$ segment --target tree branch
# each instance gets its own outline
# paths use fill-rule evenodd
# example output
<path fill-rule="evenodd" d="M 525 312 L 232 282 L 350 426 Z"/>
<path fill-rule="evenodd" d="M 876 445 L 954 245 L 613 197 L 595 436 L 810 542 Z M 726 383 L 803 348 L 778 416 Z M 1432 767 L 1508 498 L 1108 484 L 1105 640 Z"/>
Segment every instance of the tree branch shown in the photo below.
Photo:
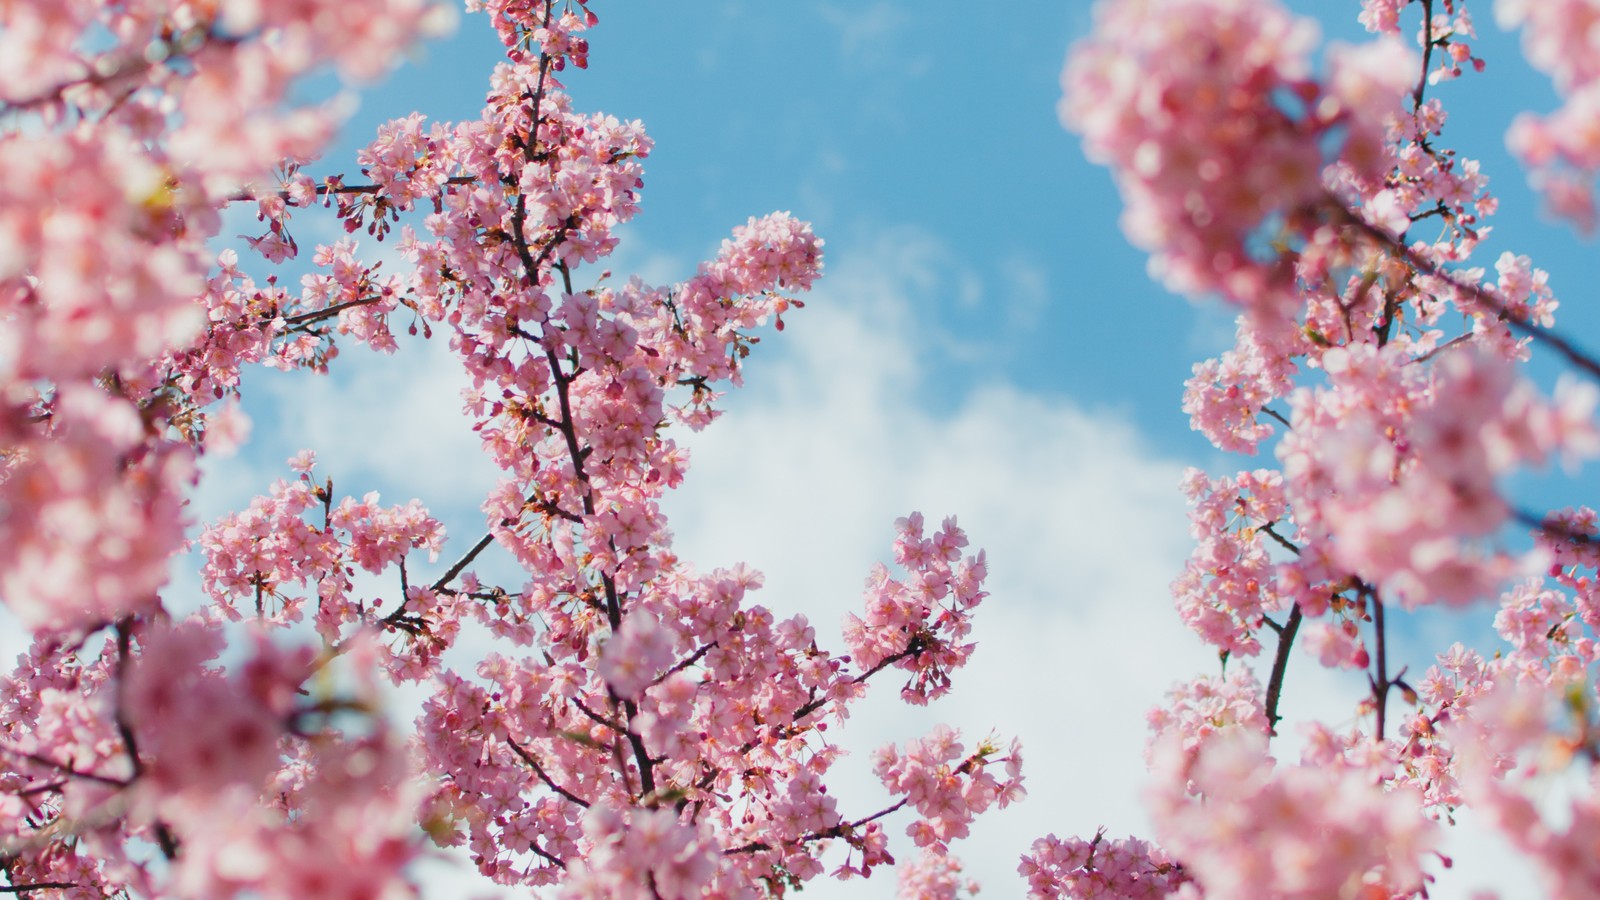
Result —
<path fill-rule="evenodd" d="M 1372 688 L 1376 719 L 1375 738 L 1380 742 L 1384 740 L 1387 697 L 1394 683 L 1387 675 L 1387 649 L 1385 615 L 1385 609 L 1375 590 L 1364 590 L 1372 604 L 1376 647 L 1375 674 L 1368 677 Z"/>
<path fill-rule="evenodd" d="M 1284 680 L 1291 648 L 1303 618 L 1297 602 L 1291 609 L 1289 616 L 1279 632 L 1277 649 L 1267 687 L 1265 710 L 1269 725 L 1269 733 L 1275 736 L 1277 732 L 1276 726 L 1282 719 L 1278 712 Z"/>
<path fill-rule="evenodd" d="M 537 759 L 530 754 L 513 739 L 506 737 L 507 744 L 520 759 L 533 770 L 544 783 L 554 792 L 573 803 L 584 808 L 590 807 L 590 803 L 573 793 L 557 785 L 541 766 Z"/>
<path fill-rule="evenodd" d="M 857 828 L 893 813 L 904 807 L 909 800 L 903 797 L 900 801 L 880 811 L 853 822 L 843 822 L 822 830 L 808 833 L 784 844 L 784 846 L 795 846 L 817 840 L 843 837 Z M 725 855 L 732 855 L 757 852 L 774 849 L 769 843 L 756 841 L 725 850 Z"/>
<path fill-rule="evenodd" d="M 1512 314 L 1496 296 L 1484 287 L 1461 280 L 1453 273 L 1401 243 L 1340 204 L 1348 222 L 1371 239 L 1389 247 L 1403 258 L 1406 263 L 1424 274 L 1439 278 L 1494 313 L 1513 330 L 1549 347 L 1573 365 L 1595 379 L 1600 381 L 1600 363 L 1594 356 L 1560 334 Z"/>
<path fill-rule="evenodd" d="M 115 703 L 115 723 L 132 765 L 135 780 L 143 775 L 144 767 L 133 730 L 126 719 L 123 701 L 123 691 L 131 658 L 132 617 L 127 617 L 117 621 L 115 625 L 117 656 L 115 667 L 117 682 L 117 691 Z M 163 857 L 170 861 L 176 859 L 178 852 L 178 843 L 165 823 L 157 819 L 151 824 Z"/>

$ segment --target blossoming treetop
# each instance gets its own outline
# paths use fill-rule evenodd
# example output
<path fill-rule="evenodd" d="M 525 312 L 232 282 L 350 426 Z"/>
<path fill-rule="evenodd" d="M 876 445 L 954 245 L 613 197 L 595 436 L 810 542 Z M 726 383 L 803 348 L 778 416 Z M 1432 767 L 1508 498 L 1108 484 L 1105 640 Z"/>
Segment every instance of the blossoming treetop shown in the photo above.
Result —
<path fill-rule="evenodd" d="M 307 3 L 10 4 L 0 11 L 3 109 L 0 292 L 5 328 L 0 596 L 34 631 L 34 646 L 0 688 L 0 861 L 15 891 L 58 889 L 79 896 L 404 896 L 423 841 L 467 847 L 481 872 L 504 884 L 558 885 L 571 897 L 779 896 L 821 873 L 820 851 L 835 842 L 852 851 L 836 876 L 866 875 L 890 860 L 885 824 L 897 817 L 926 856 L 908 877 L 938 882 L 960 867 L 947 853 L 975 815 L 1020 796 L 1020 755 L 991 740 L 967 745 L 951 728 L 878 752 L 873 765 L 896 801 L 876 811 L 833 798 L 824 783 L 841 752 L 826 733 L 875 682 L 903 676 L 906 702 L 937 698 L 970 653 L 969 615 L 983 598 L 984 563 L 952 519 L 931 530 L 916 513 L 897 523 L 896 574 L 879 567 L 840 654 L 819 648 L 804 616 L 781 618 L 751 599 L 762 578 L 744 567 L 701 573 L 674 554 L 658 500 L 682 481 L 688 460 L 672 434 L 709 425 L 768 321 L 781 322 L 822 270 L 822 241 L 785 212 L 750 220 L 682 283 L 610 282 L 592 266 L 616 247 L 615 227 L 635 214 L 649 140 L 640 124 L 574 110 L 560 79 L 587 65 L 587 32 L 597 21 L 583 0 L 468 3 L 491 21 L 506 48 L 479 118 L 448 125 L 411 116 L 387 124 L 358 158 L 361 178 L 311 174 L 337 121 L 329 109 L 295 105 L 293 85 L 322 65 L 368 79 L 432 26 L 441 10 L 422 0 Z M 447 340 L 472 382 L 466 407 L 503 480 L 484 502 L 484 534 L 456 548 L 424 508 L 340 495 L 307 451 L 265 496 L 199 531 L 204 598 L 174 598 L 164 584 L 170 558 L 184 547 L 184 504 L 200 455 L 226 441 L 243 366 L 325 371 L 351 341 L 390 353 L 399 324 Z M 352 238 L 317 247 L 298 291 L 251 273 L 300 253 L 292 226 L 310 214 L 394 243 L 410 270 L 382 273 Z M 376 715 L 380 682 L 427 684 L 434 693 L 408 742 Z M 209 251 L 222 209 L 252 203 L 265 230 L 245 248 Z M 461 671 L 441 660 L 465 623 L 488 629 L 502 649 Z M 522 567 L 521 583 L 488 583 L 472 565 L 494 543 Z M 386 586 L 375 594 L 356 589 L 358 570 Z"/>

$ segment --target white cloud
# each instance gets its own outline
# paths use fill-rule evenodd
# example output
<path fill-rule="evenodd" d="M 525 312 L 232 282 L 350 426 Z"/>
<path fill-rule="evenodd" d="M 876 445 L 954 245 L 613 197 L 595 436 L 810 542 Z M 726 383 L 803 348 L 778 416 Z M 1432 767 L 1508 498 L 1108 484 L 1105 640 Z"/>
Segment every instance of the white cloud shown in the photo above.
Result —
<path fill-rule="evenodd" d="M 998 383 L 975 385 L 948 416 L 930 413 L 918 404 L 934 380 L 916 347 L 948 343 L 921 323 L 916 290 L 931 283 L 929 240 L 901 233 L 834 263 L 804 313 L 793 316 L 776 359 L 752 359 L 747 390 L 727 416 L 691 441 L 694 469 L 669 506 L 681 555 L 705 567 L 745 561 L 767 573 L 767 585 L 756 599 L 784 615 L 804 611 L 818 629 L 819 641 L 838 648 L 838 619 L 859 606 L 862 581 L 874 560 L 888 560 L 894 518 L 917 508 L 932 521 L 953 513 L 990 558 L 990 597 L 975 615 L 976 655 L 949 697 L 927 710 L 906 709 L 897 702 L 898 682 L 888 679 L 849 724 L 841 741 L 857 753 L 837 766 L 841 812 L 858 817 L 882 806 L 865 753 L 885 741 L 921 737 L 935 721 L 949 721 L 973 741 L 991 730 L 1022 737 L 1030 799 L 986 818 L 956 851 L 992 896 L 1018 896 L 1017 857 L 1044 833 L 1146 832 L 1138 804 L 1145 712 L 1171 683 L 1215 664 L 1173 615 L 1166 587 L 1187 553 L 1178 464 L 1155 457 L 1126 422 Z M 812 883 L 807 896 L 884 896 L 888 885 L 874 882 Z M 898 818 L 888 828 L 897 837 L 908 819 Z"/>

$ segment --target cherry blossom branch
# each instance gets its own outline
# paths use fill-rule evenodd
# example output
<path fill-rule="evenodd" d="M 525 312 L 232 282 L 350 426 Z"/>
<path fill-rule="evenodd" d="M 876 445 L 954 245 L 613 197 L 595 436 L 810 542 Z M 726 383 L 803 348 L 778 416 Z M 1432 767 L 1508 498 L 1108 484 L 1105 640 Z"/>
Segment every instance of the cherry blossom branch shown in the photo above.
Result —
<path fill-rule="evenodd" d="M 1590 544 L 1596 542 L 1597 537 L 1576 530 L 1562 522 L 1544 517 L 1525 510 L 1517 510 L 1512 514 L 1515 520 L 1549 537 L 1577 544 Z"/>
<path fill-rule="evenodd" d="M 1593 378 L 1600 380 L 1600 362 L 1592 355 L 1558 333 L 1513 315 L 1490 291 L 1479 285 L 1465 282 L 1433 261 L 1401 243 L 1377 227 L 1368 223 L 1353 212 L 1339 204 L 1349 224 L 1373 240 L 1391 248 L 1409 265 L 1424 274 L 1439 278 L 1493 312 L 1513 330 L 1546 345 Z"/>
<path fill-rule="evenodd" d="M 921 651 L 921 647 L 917 645 L 917 641 L 914 636 L 907 648 L 882 660 L 870 669 L 850 681 L 854 684 L 863 683 L 878 672 L 898 661 Z M 833 698 L 825 697 L 814 698 L 797 709 L 791 718 L 791 729 L 797 733 L 800 721 L 828 704 Z M 706 773 L 697 783 L 697 787 L 702 790 L 707 789 L 715 780 L 720 771 L 714 770 Z M 758 739 L 752 738 L 740 746 L 739 754 L 747 753 L 757 745 Z"/>
<path fill-rule="evenodd" d="M 593 721 L 616 733 L 621 733 L 625 731 L 625 727 L 609 719 L 593 710 L 579 698 L 574 697 L 571 702 L 582 712 Z"/>
<path fill-rule="evenodd" d="M 64 793 L 64 789 L 70 782 L 64 779 L 58 781 L 32 786 L 14 791 L 14 795 L 20 798 L 46 793 Z"/>
<path fill-rule="evenodd" d="M 553 855 L 538 845 L 537 842 L 529 841 L 529 850 L 554 865 L 563 869 L 566 865 L 566 861 L 559 858 Z"/>
<path fill-rule="evenodd" d="M 1428 76 L 1431 66 L 1431 57 L 1435 44 L 1432 30 L 1433 12 L 1433 0 L 1421 0 L 1422 6 L 1422 19 L 1424 36 L 1421 75 L 1417 84 L 1413 91 L 1413 110 L 1420 110 L 1424 102 L 1425 93 L 1428 82 Z"/>
<path fill-rule="evenodd" d="M 554 792 L 573 803 L 584 808 L 590 807 L 590 803 L 573 793 L 557 785 L 541 766 L 537 759 L 529 753 L 515 741 L 507 737 L 506 743 L 520 759 L 533 770 L 544 783 Z"/>
<path fill-rule="evenodd" d="M 143 774 L 143 764 L 138 751 L 137 740 L 124 714 L 121 690 L 126 681 L 131 648 L 131 618 L 125 618 L 115 622 L 116 645 L 118 654 L 115 666 L 118 690 L 115 706 L 115 724 L 130 760 L 135 780 Z"/>
<path fill-rule="evenodd" d="M 1267 406 L 1261 406 L 1259 412 L 1267 415 L 1280 423 L 1287 428 L 1292 428 L 1291 422 L 1278 412 Z"/>
<path fill-rule="evenodd" d="M 1288 618 L 1278 632 L 1278 644 L 1268 682 L 1265 711 L 1269 726 L 1269 732 L 1273 735 L 1277 735 L 1276 726 L 1282 718 L 1278 712 L 1290 651 L 1303 618 L 1300 606 L 1296 602 L 1291 608 Z"/>
<path fill-rule="evenodd" d="M 923 648 L 918 643 L 917 637 L 913 636 L 906 649 L 885 658 L 871 668 L 850 680 L 856 684 L 863 683 L 878 672 L 901 660 L 921 652 Z M 830 702 L 832 698 L 824 696 L 813 700 L 800 707 L 793 716 L 793 721 L 797 723 L 803 718 Z M 749 744 L 743 749 L 749 749 L 755 744 Z"/>
<path fill-rule="evenodd" d="M 1470 333 L 1466 333 L 1457 336 L 1425 353 L 1410 360 L 1407 364 L 1411 364 L 1425 362 L 1449 350 L 1470 342 L 1474 336 Z"/>
<path fill-rule="evenodd" d="M 843 837 L 862 826 L 892 814 L 907 805 L 909 798 L 903 799 L 882 810 L 852 822 L 842 822 L 831 827 L 808 833 L 786 843 L 782 846 L 798 846 L 811 841 Z M 776 848 L 764 842 L 756 841 L 725 850 L 726 855 L 758 852 Z"/>
<path fill-rule="evenodd" d="M 131 657 L 132 617 L 117 620 L 115 627 L 117 658 L 115 666 L 117 682 L 117 694 L 114 706 L 115 712 L 114 716 L 115 724 L 131 763 L 135 780 L 144 773 L 144 765 L 139 753 L 137 741 L 131 726 L 126 719 L 122 691 L 127 679 L 127 671 Z M 163 822 L 156 820 L 153 827 L 161 853 L 169 861 L 176 859 L 179 845 L 170 830 Z"/>
<path fill-rule="evenodd" d="M 1267 535 L 1277 543 L 1294 554 L 1298 555 L 1302 552 L 1297 545 L 1285 538 L 1276 531 L 1273 526 L 1276 523 L 1267 523 L 1257 528 L 1258 531 Z"/>
<path fill-rule="evenodd" d="M 656 794 L 654 775 L 656 760 L 651 757 L 641 738 L 630 726 L 622 732 L 629 744 L 640 773 L 640 797 L 653 802 Z M 630 725 L 638 715 L 637 702 L 630 700 L 622 700 L 622 705 Z"/>
<path fill-rule="evenodd" d="M 717 641 L 712 641 L 698 648 L 692 655 L 676 664 L 651 681 L 650 685 L 654 686 L 661 683 L 670 676 L 690 667 L 702 658 L 713 648 L 717 646 Z"/>
<path fill-rule="evenodd" d="M 0 102 L 0 115 L 12 114 L 56 102 L 62 102 L 61 95 L 77 87 L 101 87 L 122 79 L 134 77 L 172 60 L 187 58 L 208 43 L 235 45 L 243 42 L 244 37 L 228 37 L 203 28 L 191 28 L 173 35 L 162 42 L 166 55 L 152 59 L 141 53 L 130 53 L 108 69 L 59 83 L 32 97 L 20 100 Z"/>
<path fill-rule="evenodd" d="M 319 322 L 335 316 L 346 309 L 371 305 L 385 298 L 381 295 L 373 295 L 340 303 L 335 305 L 285 318 L 284 324 L 291 327 Z"/>
<path fill-rule="evenodd" d="M 558 428 L 566 444 L 573 467 L 574 479 L 583 485 L 582 503 L 585 516 L 595 516 L 594 488 L 584 468 L 585 451 L 577 435 L 570 396 L 570 386 L 582 371 L 576 368 L 570 373 L 563 369 L 560 355 L 549 345 L 544 350 L 550 369 L 560 412 Z M 514 222 L 513 239 L 530 284 L 538 285 L 540 267 L 566 233 L 565 226 L 547 242 L 538 260 L 532 258 L 524 230 L 525 225 L 526 195 L 519 192 Z M 626 739 L 639 771 L 641 797 L 652 797 L 656 791 L 653 760 L 639 735 L 630 726 L 619 731 Z M 622 625 L 622 606 L 613 576 L 602 570 L 599 574 L 605 594 L 607 619 L 613 633 Z M 532 154 L 540 119 L 538 111 L 549 61 L 547 57 L 542 57 L 539 85 L 534 98 L 535 106 L 532 132 L 525 152 Z M 636 701 L 619 697 L 608 688 L 611 701 L 622 708 L 625 720 L 630 725 L 639 714 Z M 570 275 L 565 266 L 560 266 L 569 293 L 571 288 Z M 552 4 L 547 2 L 545 12 L 548 21 Z"/>
<path fill-rule="evenodd" d="M 376 195 L 385 190 L 384 186 L 375 184 L 346 185 L 335 180 L 341 176 L 333 176 L 316 183 L 314 189 L 316 196 L 339 195 Z M 478 183 L 478 175 L 462 175 L 448 177 L 443 184 L 447 186 L 458 186 Z M 262 196 L 243 190 L 224 199 L 227 203 L 260 201 Z M 292 196 L 288 190 L 280 190 L 273 193 L 279 198 L 287 200 Z"/>
<path fill-rule="evenodd" d="M 78 886 L 78 882 L 38 882 L 24 885 L 0 885 L 0 893 L 23 893 L 35 890 L 56 889 L 66 889 Z"/>
<path fill-rule="evenodd" d="M 493 542 L 494 536 L 492 532 L 479 539 L 470 550 L 459 559 L 437 580 L 433 583 L 431 590 L 438 592 L 443 590 Z"/>
<path fill-rule="evenodd" d="M 59 762 L 42 755 L 26 751 L 0 742 L 0 751 L 55 770 L 68 776 L 120 788 L 127 788 L 131 781 L 77 769 L 69 764 Z"/>
<path fill-rule="evenodd" d="M 431 590 L 435 592 L 441 592 L 494 541 L 494 535 L 491 531 L 483 536 L 432 585 Z M 561 509 L 551 502 L 539 500 L 536 496 L 530 495 L 524 502 L 524 506 L 532 506 L 544 514 L 576 522 L 583 521 L 581 517 Z M 500 527 L 510 527 L 518 523 L 516 519 L 503 519 Z"/>
<path fill-rule="evenodd" d="M 1387 659 L 1385 609 L 1375 590 L 1364 585 L 1361 590 L 1372 603 L 1376 650 L 1375 674 L 1369 676 L 1369 683 L 1372 688 L 1376 720 L 1375 737 L 1379 742 L 1384 739 L 1387 697 L 1398 678 L 1390 679 L 1387 673 Z"/>
<path fill-rule="evenodd" d="M 1270 733 L 1276 735 L 1276 726 L 1282 718 L 1278 712 L 1290 652 L 1304 616 L 1297 602 L 1292 606 L 1286 621 L 1281 625 L 1264 618 L 1277 634 L 1278 643 L 1268 681 L 1265 708 Z M 1273 527 L 1274 522 L 1259 526 L 1258 530 L 1298 556 L 1301 552 L 1299 547 L 1279 534 Z"/>

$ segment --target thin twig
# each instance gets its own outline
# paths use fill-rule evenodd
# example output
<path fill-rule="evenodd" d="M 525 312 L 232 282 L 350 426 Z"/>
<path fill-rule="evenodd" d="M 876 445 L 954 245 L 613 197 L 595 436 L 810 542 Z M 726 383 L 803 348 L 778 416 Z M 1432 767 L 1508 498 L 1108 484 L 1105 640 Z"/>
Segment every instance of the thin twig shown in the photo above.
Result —
<path fill-rule="evenodd" d="M 374 295 L 344 302 L 335 305 L 285 318 L 284 325 L 292 327 L 319 322 L 335 316 L 346 309 L 370 305 L 385 299 L 383 295 Z"/>
<path fill-rule="evenodd" d="M 1373 693 L 1376 720 L 1375 739 L 1381 742 L 1384 739 L 1387 697 L 1395 682 L 1389 678 L 1387 672 L 1387 640 L 1384 605 L 1374 591 L 1365 591 L 1372 604 L 1376 649 L 1375 672 L 1369 679 Z"/>
<path fill-rule="evenodd" d="M 845 836 L 861 826 L 870 823 L 893 813 L 907 805 L 908 799 L 903 798 L 896 803 L 878 812 L 852 822 L 842 822 L 829 828 L 808 833 L 785 843 L 784 846 L 797 846 L 812 841 Z M 772 845 L 762 842 L 756 841 L 723 851 L 727 855 L 750 853 L 773 849 Z"/>
<path fill-rule="evenodd" d="M 0 744 L 0 751 L 58 771 L 67 776 L 95 782 L 118 788 L 124 788 L 130 785 L 131 781 L 77 769 L 69 764 L 59 762 L 42 755 L 26 751 L 4 744 Z"/>
<path fill-rule="evenodd" d="M 1258 412 L 1265 414 L 1279 422 L 1287 428 L 1292 428 L 1291 422 L 1278 412 L 1267 406 L 1263 405 Z"/>
<path fill-rule="evenodd" d="M 1591 377 L 1600 380 L 1600 363 L 1594 356 L 1560 334 L 1512 314 L 1493 293 L 1479 285 L 1465 282 L 1433 261 L 1397 241 L 1386 233 L 1346 209 L 1344 211 L 1349 223 L 1372 239 L 1390 247 L 1403 258 L 1406 263 L 1424 274 L 1439 278 L 1493 312 L 1513 330 L 1549 347 Z"/>
<path fill-rule="evenodd" d="M 1597 536 L 1579 531 L 1561 522 L 1538 515 L 1526 510 L 1517 510 L 1512 513 L 1515 520 L 1542 533 L 1548 537 L 1577 544 L 1591 544 L 1600 540 Z"/>
<path fill-rule="evenodd" d="M 1267 534 L 1271 538 L 1277 543 L 1293 553 L 1297 555 L 1301 554 L 1301 549 L 1296 545 L 1279 534 L 1273 527 L 1274 523 L 1268 523 L 1257 527 L 1257 531 Z"/>
<path fill-rule="evenodd" d="M 535 772 L 538 776 L 550 789 L 571 802 L 587 809 L 591 804 L 582 798 L 555 783 L 542 767 L 538 760 L 516 742 L 508 737 L 506 740 L 507 744 L 519 758 Z"/>

